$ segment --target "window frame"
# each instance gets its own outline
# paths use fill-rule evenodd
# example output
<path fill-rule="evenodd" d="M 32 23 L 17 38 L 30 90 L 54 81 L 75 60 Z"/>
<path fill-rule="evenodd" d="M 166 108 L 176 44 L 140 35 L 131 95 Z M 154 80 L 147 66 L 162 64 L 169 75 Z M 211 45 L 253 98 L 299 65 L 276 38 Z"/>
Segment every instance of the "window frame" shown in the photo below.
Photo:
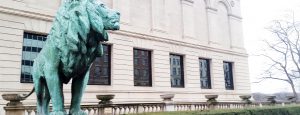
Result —
<path fill-rule="evenodd" d="M 200 85 L 201 89 L 212 89 L 211 73 L 211 59 L 205 58 L 199 58 L 199 73 L 200 75 L 199 74 L 200 80 Z M 203 88 L 202 83 L 201 80 L 202 82 L 201 78 L 205 78 L 200 76 L 202 75 L 201 73 L 201 67 L 200 63 L 201 65 L 201 60 L 205 60 L 207 64 L 207 72 L 206 70 L 207 74 L 207 77 L 208 87 L 204 87 Z"/>
<path fill-rule="evenodd" d="M 41 47 L 37 47 L 40 45 L 33 46 L 31 42 L 31 44 L 30 46 L 26 46 L 25 39 L 32 40 L 36 40 L 36 42 L 42 42 L 44 45 L 46 42 L 48 34 L 44 33 L 33 32 L 25 31 L 23 33 L 22 47 L 21 62 L 20 83 L 28 83 L 32 84 L 33 82 L 32 74 L 32 70 L 34 59 L 32 60 L 27 59 L 23 59 L 24 55 L 25 55 L 24 52 L 27 52 L 31 54 L 32 55 L 31 53 L 37 53 L 36 56 L 37 56 L 42 49 Z M 26 72 L 23 72 L 23 68 L 30 66 L 30 73 Z M 29 35 L 33 37 L 29 39 L 28 36 Z M 32 50 L 35 49 L 35 51 Z M 44 46 L 43 44 L 42 46 Z"/>
<path fill-rule="evenodd" d="M 112 68 L 111 70 L 112 64 L 111 66 L 112 62 L 112 45 L 108 44 L 101 44 L 104 46 L 102 47 L 107 46 L 108 50 L 108 68 L 107 66 L 108 72 L 107 74 L 108 78 L 108 84 L 102 84 L 101 82 L 91 81 L 95 79 L 91 79 L 91 75 L 92 77 L 94 73 L 95 75 L 94 71 L 95 73 L 95 69 L 94 66 L 95 68 L 94 62 L 95 62 L 97 58 L 101 58 L 104 56 L 100 57 L 96 57 L 96 58 L 93 62 L 91 66 L 91 69 L 89 70 L 90 74 L 89 72 L 89 78 L 87 86 L 88 85 L 97 85 L 106 86 L 110 86 L 112 83 L 111 84 L 112 80 L 111 81 L 112 76 L 111 78 L 112 72 Z M 105 52 L 106 51 L 102 51 L 105 53 L 102 55 L 106 55 Z M 104 67 L 100 68 L 101 69 Z"/>
<path fill-rule="evenodd" d="M 224 79 L 225 83 L 224 81 L 225 85 L 225 89 L 228 90 L 234 90 L 234 82 L 233 69 L 234 63 L 232 62 L 227 61 L 223 61 L 223 65 Z M 229 66 L 229 73 L 230 71 L 229 76 L 229 80 L 231 84 L 229 87 L 227 84 L 228 77 L 226 77 L 227 73 L 226 75 L 225 64 L 228 64 Z"/>
<path fill-rule="evenodd" d="M 185 81 L 184 74 L 185 76 L 184 69 L 185 69 L 184 66 L 184 55 L 177 54 L 171 53 L 169 54 L 170 66 L 170 79 L 171 87 L 174 88 L 185 88 Z M 178 56 L 180 60 L 180 80 L 181 80 L 180 84 L 181 82 L 180 86 L 176 85 L 172 85 L 172 74 L 173 70 L 171 58 L 173 57 L 171 56 Z M 178 69 L 177 67 L 176 71 Z M 174 62 L 177 63 L 179 62 Z"/>
<path fill-rule="evenodd" d="M 133 78 L 134 76 L 133 81 L 134 86 L 139 87 L 151 87 L 153 86 L 153 82 L 152 78 L 153 80 L 152 71 L 152 50 L 149 50 L 137 48 L 133 48 Z M 143 67 L 148 68 L 148 74 L 149 78 L 147 79 L 149 79 L 148 83 L 149 81 L 149 85 L 136 85 L 135 76 L 136 78 L 135 73 L 135 68 L 136 70 L 135 57 L 136 59 L 135 55 L 136 57 L 135 53 L 136 49 L 138 51 L 143 51 L 148 53 L 148 59 L 147 57 L 148 63 L 147 67 L 146 65 Z M 138 67 L 137 65 L 137 68 L 141 66 L 140 64 Z M 140 55 L 139 57 L 141 57 Z M 139 73 L 140 75 L 140 72 Z"/>

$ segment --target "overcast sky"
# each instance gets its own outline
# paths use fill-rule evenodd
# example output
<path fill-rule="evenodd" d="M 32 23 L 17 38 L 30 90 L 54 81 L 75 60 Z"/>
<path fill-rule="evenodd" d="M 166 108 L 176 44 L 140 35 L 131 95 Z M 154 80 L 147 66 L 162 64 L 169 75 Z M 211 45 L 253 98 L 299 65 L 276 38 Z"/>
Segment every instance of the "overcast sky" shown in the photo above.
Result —
<path fill-rule="evenodd" d="M 261 57 L 253 56 L 254 53 L 258 51 L 261 46 L 261 40 L 271 36 L 267 36 L 269 33 L 263 28 L 267 27 L 270 21 L 277 19 L 283 19 L 288 12 L 294 11 L 296 16 L 300 19 L 300 0 L 241 0 L 241 6 L 243 21 L 243 27 L 245 43 L 245 46 L 249 54 L 249 65 L 251 82 L 254 82 L 258 80 L 257 77 L 262 73 L 264 61 Z M 254 83 L 251 84 L 252 92 L 258 92 L 271 93 L 283 91 L 291 91 L 289 87 L 286 83 L 280 81 L 272 80 L 268 80 L 258 84 Z"/>

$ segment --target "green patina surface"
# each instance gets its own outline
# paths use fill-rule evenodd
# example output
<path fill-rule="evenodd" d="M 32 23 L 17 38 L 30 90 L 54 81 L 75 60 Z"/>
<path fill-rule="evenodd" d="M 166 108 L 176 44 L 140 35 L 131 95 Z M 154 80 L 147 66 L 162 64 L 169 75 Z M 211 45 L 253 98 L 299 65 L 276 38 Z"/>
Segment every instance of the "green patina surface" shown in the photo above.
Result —
<path fill-rule="evenodd" d="M 37 97 L 37 109 L 38 115 L 49 115 L 49 101 L 51 99 L 53 106 L 52 111 L 50 115 L 63 115 L 67 114 L 64 109 L 63 83 L 67 83 L 72 79 L 72 94 L 71 105 L 69 115 L 86 115 L 80 108 L 81 99 L 89 77 L 89 69 L 91 64 L 97 56 L 101 56 L 103 53 L 101 42 L 108 41 L 108 35 L 106 30 L 119 30 L 119 21 L 120 15 L 119 13 L 108 8 L 99 0 L 65 0 L 58 11 L 47 39 L 46 44 L 38 56 L 34 61 L 33 70 L 33 74 L 34 86 Z"/>

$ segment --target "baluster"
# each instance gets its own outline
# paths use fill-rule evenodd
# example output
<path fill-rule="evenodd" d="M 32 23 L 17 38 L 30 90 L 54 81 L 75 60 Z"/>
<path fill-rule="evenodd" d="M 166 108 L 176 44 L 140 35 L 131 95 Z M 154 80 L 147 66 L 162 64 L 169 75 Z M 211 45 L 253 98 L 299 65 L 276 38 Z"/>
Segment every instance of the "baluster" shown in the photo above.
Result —
<path fill-rule="evenodd" d="M 180 105 L 179 106 L 179 111 L 182 111 L 182 107 L 184 106 Z"/>
<path fill-rule="evenodd" d="M 122 114 L 126 114 L 127 107 L 125 105 L 122 109 L 122 111 L 123 109 Z"/>
<path fill-rule="evenodd" d="M 149 106 L 151 110 L 151 111 L 148 112 L 154 112 L 154 106 L 152 105 L 150 106 Z"/>
<path fill-rule="evenodd" d="M 138 110 L 138 106 L 133 106 L 133 113 L 136 114 L 139 112 L 136 110 Z"/>
<path fill-rule="evenodd" d="M 120 107 L 119 108 L 119 113 L 118 111 L 119 114 L 118 115 L 122 114 L 122 109 L 124 108 Z"/>
<path fill-rule="evenodd" d="M 151 110 L 149 104 L 147 107 L 147 112 L 150 112 Z"/>
<path fill-rule="evenodd" d="M 93 112 L 94 110 L 93 115 L 97 115 L 97 108 L 93 108 Z"/>
<path fill-rule="evenodd" d="M 89 115 L 91 115 L 91 110 L 92 110 L 89 106 L 87 109 L 88 112 L 86 113 Z"/>
<path fill-rule="evenodd" d="M 117 115 L 117 107 L 113 107 L 112 112 L 113 110 L 112 114 L 113 112 L 113 115 Z"/>
<path fill-rule="evenodd" d="M 31 115 L 32 111 L 32 109 L 28 109 L 27 111 L 28 115 Z"/>

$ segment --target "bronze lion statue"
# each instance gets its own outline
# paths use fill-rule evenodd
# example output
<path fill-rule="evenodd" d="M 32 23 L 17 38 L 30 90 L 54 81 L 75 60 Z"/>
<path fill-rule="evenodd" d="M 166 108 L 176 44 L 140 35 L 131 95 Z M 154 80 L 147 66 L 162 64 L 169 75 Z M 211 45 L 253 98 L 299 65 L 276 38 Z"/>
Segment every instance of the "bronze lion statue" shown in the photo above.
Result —
<path fill-rule="evenodd" d="M 99 0 L 65 0 L 63 4 L 60 7 L 56 15 L 45 45 L 37 57 L 34 61 L 33 72 L 34 89 L 37 97 L 37 111 L 38 115 L 49 115 L 49 101 L 52 100 L 53 109 L 50 115 L 63 115 L 67 114 L 64 108 L 63 83 L 68 83 L 72 78 L 72 87 L 71 91 L 72 95 L 70 110 L 68 115 L 85 115 L 86 113 L 82 111 L 80 107 L 81 99 L 89 78 L 89 68 L 97 56 L 101 56 L 103 53 L 101 42 L 108 41 L 108 34 L 106 30 L 119 30 L 119 25 L 120 13 L 119 13 L 108 8 Z"/>

